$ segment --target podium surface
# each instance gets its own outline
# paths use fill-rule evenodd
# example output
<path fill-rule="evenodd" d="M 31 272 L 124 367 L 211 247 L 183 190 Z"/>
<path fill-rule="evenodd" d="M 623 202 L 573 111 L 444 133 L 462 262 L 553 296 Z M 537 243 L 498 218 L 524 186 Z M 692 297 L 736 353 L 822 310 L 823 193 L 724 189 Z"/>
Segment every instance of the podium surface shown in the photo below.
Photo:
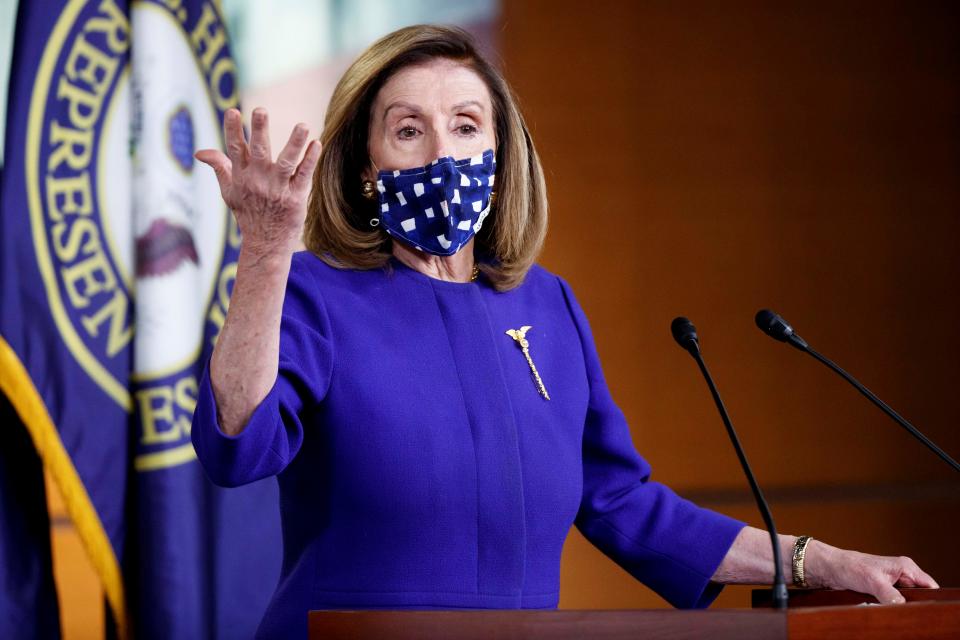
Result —
<path fill-rule="evenodd" d="M 926 592 L 927 600 L 894 605 L 797 606 L 787 611 L 760 608 L 683 611 L 666 609 L 646 610 L 565 610 L 335 611 L 310 611 L 309 616 L 309 639 L 314 640 L 381 638 L 413 639 L 436 638 L 457 638 L 465 640 L 516 639 L 574 640 L 586 637 L 607 640 L 632 638 L 667 639 L 704 638 L 723 640 L 736 638 L 791 639 L 884 639 L 889 638 L 960 639 L 960 590 L 905 590 Z M 829 600 L 831 595 L 840 601 L 862 595 L 843 592 L 824 592 L 816 598 Z M 915 593 L 913 599 L 926 597 Z"/>

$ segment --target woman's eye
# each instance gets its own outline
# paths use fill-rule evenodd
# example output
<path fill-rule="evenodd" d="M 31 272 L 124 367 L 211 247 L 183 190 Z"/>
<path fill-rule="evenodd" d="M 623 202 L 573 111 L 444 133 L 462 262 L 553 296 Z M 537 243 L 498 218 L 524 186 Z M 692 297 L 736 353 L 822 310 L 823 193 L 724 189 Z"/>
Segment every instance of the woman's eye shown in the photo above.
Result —
<path fill-rule="evenodd" d="M 398 135 L 401 139 L 411 139 L 415 138 L 418 132 L 414 127 L 404 127 L 399 130 Z"/>
<path fill-rule="evenodd" d="M 478 133 L 478 129 L 475 125 L 471 124 L 465 124 L 458 127 L 457 126 L 457 130 L 460 135 L 470 136 Z"/>

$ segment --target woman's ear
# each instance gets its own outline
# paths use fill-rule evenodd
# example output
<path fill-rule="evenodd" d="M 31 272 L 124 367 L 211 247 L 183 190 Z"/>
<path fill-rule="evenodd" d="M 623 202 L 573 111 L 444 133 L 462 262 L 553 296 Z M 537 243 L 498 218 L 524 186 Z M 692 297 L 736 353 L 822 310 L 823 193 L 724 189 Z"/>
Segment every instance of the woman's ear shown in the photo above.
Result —
<path fill-rule="evenodd" d="M 361 174 L 361 181 L 371 181 L 375 183 L 378 178 L 379 169 L 371 156 L 368 160 L 367 165 Z"/>

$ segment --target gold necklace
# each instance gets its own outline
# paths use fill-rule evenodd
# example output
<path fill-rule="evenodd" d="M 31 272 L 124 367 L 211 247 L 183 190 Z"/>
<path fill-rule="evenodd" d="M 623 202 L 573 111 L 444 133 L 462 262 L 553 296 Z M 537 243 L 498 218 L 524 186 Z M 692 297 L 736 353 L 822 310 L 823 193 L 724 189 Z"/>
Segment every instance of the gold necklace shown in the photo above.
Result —
<path fill-rule="evenodd" d="M 475 264 L 473 267 L 471 276 L 470 281 L 472 282 L 477 280 L 479 276 L 480 272 L 480 271 L 479 267 Z"/>

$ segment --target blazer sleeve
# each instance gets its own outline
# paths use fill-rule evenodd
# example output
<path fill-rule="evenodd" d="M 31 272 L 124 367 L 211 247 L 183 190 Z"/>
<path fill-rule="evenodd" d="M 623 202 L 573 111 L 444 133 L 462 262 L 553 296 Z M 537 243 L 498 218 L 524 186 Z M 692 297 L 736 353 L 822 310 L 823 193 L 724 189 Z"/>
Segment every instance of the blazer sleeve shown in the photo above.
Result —
<path fill-rule="evenodd" d="M 198 458 L 212 481 L 221 486 L 232 487 L 252 482 L 282 472 L 296 455 L 304 438 L 304 419 L 315 411 L 327 393 L 333 366 L 333 350 L 330 338 L 329 321 L 320 293 L 303 253 L 298 253 L 293 257 L 282 309 L 278 375 L 274 385 L 252 414 L 243 432 L 233 437 L 220 430 L 214 396 L 209 377 L 209 360 L 199 383 L 198 398 L 192 424 L 191 437 Z"/>
<path fill-rule="evenodd" d="M 721 514 L 699 507 L 680 497 L 663 484 L 652 481 L 650 465 L 636 452 L 624 415 L 614 402 L 605 382 L 589 325 L 568 284 L 561 279 L 561 286 L 580 335 L 590 390 L 582 447 L 583 465 L 583 493 L 575 524 L 588 540 L 637 579 L 655 591 L 672 605 L 679 608 L 700 608 L 708 606 L 722 590 L 722 585 L 709 581 L 744 524 Z"/>

